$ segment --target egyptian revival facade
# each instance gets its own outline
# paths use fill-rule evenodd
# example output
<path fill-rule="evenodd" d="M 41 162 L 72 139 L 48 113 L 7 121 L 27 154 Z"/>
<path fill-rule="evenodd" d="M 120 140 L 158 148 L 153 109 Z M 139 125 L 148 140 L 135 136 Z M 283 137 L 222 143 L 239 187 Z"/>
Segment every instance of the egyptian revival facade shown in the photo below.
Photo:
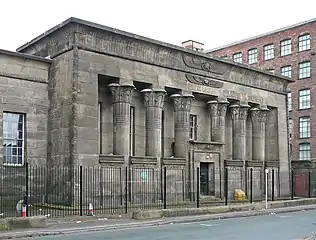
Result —
<path fill-rule="evenodd" d="M 198 178 L 196 169 L 199 168 L 201 176 L 207 177 L 210 186 L 200 189 L 201 194 L 222 197 L 224 167 L 231 169 L 230 184 L 238 183 L 243 177 L 238 170 L 246 165 L 255 169 L 271 168 L 284 173 L 278 185 L 277 195 L 290 195 L 289 172 L 287 114 L 286 93 L 290 79 L 226 60 L 208 56 L 204 53 L 187 49 L 75 18 L 71 18 L 18 48 L 16 52 L 0 50 L 1 133 L 2 148 L 1 160 L 4 166 L 13 167 L 23 166 L 27 161 L 29 165 L 64 166 L 92 166 L 125 168 L 130 167 L 158 170 L 165 167 L 169 168 L 182 169 L 187 183 L 182 189 L 186 192 L 193 192 L 196 186 L 189 183 Z M 158 177 L 150 174 L 145 177 L 150 180 Z M 135 179 L 142 176 L 130 176 Z"/>

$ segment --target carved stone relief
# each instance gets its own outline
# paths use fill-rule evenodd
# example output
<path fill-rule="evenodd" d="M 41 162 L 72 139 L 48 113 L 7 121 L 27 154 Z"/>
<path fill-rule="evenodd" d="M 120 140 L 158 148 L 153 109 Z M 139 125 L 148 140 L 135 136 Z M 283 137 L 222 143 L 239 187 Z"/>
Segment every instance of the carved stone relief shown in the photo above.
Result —
<path fill-rule="evenodd" d="M 205 85 L 206 86 L 215 88 L 219 88 L 223 87 L 223 82 L 212 80 L 210 79 L 197 76 L 194 76 L 189 74 L 185 74 L 186 77 L 189 82 L 201 85 Z"/>

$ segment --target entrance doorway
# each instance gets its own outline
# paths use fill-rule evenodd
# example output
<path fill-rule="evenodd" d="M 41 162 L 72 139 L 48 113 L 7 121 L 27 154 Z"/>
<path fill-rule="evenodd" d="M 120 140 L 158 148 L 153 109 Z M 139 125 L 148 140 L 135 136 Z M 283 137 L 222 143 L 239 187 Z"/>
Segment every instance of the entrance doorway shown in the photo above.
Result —
<path fill-rule="evenodd" d="M 205 163 L 201 162 L 200 165 L 200 194 L 203 195 L 209 195 L 209 163 Z"/>
<path fill-rule="evenodd" d="M 214 168 L 214 163 L 206 162 L 201 162 L 200 165 L 200 193 L 201 195 L 208 196 L 215 195 Z"/>

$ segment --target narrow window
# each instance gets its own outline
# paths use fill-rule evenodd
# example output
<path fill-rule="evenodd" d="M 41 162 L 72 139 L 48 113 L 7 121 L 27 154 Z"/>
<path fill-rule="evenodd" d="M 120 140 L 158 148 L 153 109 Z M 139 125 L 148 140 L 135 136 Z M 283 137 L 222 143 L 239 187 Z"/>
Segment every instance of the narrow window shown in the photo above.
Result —
<path fill-rule="evenodd" d="M 193 140 L 197 140 L 197 115 L 190 115 L 190 139 Z"/>
<path fill-rule="evenodd" d="M 22 166 L 24 163 L 24 151 L 25 145 L 24 141 L 25 115 L 20 113 L 14 113 L 4 112 L 3 115 L 3 160 L 4 164 L 9 165 L 13 165 Z"/>
<path fill-rule="evenodd" d="M 130 109 L 130 156 L 134 156 L 135 154 L 135 107 L 131 106 Z"/>

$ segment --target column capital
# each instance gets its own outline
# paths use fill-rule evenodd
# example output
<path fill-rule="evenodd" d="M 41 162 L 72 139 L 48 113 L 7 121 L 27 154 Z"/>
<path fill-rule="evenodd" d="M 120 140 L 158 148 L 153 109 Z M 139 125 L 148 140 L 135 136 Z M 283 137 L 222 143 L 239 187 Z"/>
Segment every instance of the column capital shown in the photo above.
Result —
<path fill-rule="evenodd" d="M 265 122 L 266 120 L 267 112 L 270 110 L 267 108 L 263 108 L 261 109 L 257 108 L 254 108 L 250 109 L 250 111 L 252 122 Z"/>
<path fill-rule="evenodd" d="M 229 102 L 227 101 L 222 100 L 224 101 L 218 101 L 218 115 L 223 117 L 226 116 L 227 108 L 227 107 L 229 104 Z"/>
<path fill-rule="evenodd" d="M 194 99 L 194 95 L 190 94 L 180 95 L 182 94 L 174 94 L 169 97 L 172 99 L 174 108 L 174 111 L 183 111 L 190 112 L 192 102 Z"/>
<path fill-rule="evenodd" d="M 210 111 L 210 115 L 213 117 L 217 116 L 218 114 L 218 102 L 215 100 L 210 100 L 212 101 L 208 101 L 207 104 Z"/>
<path fill-rule="evenodd" d="M 239 119 L 239 105 L 235 104 L 231 105 L 229 107 L 231 110 L 231 116 L 233 120 L 235 120 Z"/>
<path fill-rule="evenodd" d="M 164 98 L 167 92 L 163 89 L 144 89 L 140 91 L 143 94 L 144 98 L 144 103 L 145 107 L 156 107 L 163 108 L 164 102 Z"/>
<path fill-rule="evenodd" d="M 238 120 L 238 119 L 242 120 L 246 120 L 247 119 L 248 111 L 248 109 L 251 107 L 247 104 L 241 104 L 243 105 L 234 104 L 229 106 L 232 112 L 232 119 L 234 120 Z"/>
<path fill-rule="evenodd" d="M 208 101 L 207 104 L 209 108 L 211 116 L 213 117 L 218 116 L 226 116 L 226 113 L 227 107 L 229 104 L 229 102 L 227 101 L 222 101 L 210 100 L 212 101 Z"/>
<path fill-rule="evenodd" d="M 132 99 L 133 89 L 134 91 L 135 87 L 133 84 L 123 84 L 121 85 L 116 83 L 112 83 L 108 85 L 108 87 L 110 90 L 112 94 L 112 102 L 115 103 L 131 103 Z"/>
<path fill-rule="evenodd" d="M 240 105 L 239 114 L 239 119 L 244 120 L 246 120 L 248 115 L 248 111 L 250 107 L 248 104 L 242 104 L 244 105 Z"/>

